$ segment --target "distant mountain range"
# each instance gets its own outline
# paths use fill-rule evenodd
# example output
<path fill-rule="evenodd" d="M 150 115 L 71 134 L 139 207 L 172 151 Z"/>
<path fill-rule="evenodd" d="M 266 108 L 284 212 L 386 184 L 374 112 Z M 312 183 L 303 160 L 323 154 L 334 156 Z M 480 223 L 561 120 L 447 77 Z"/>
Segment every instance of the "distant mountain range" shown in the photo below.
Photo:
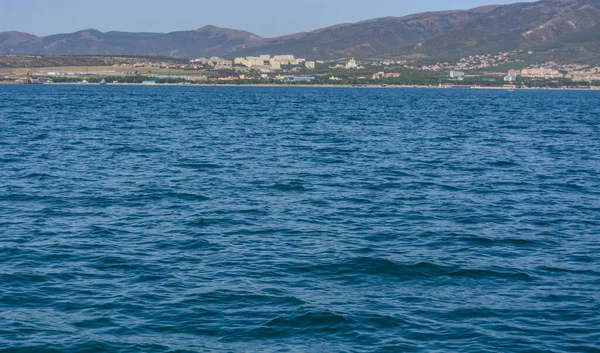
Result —
<path fill-rule="evenodd" d="M 218 56 L 227 58 L 260 54 L 290 54 L 311 59 L 367 58 L 390 57 L 457 58 L 463 56 L 521 49 L 535 51 L 537 56 L 548 60 L 592 62 L 600 60 L 600 0 L 543 0 L 538 2 L 482 7 L 466 10 L 421 13 L 403 17 L 388 17 L 337 25 L 305 33 L 298 33 L 275 38 L 264 38 L 248 32 L 211 26 L 206 26 L 194 31 L 159 33 L 102 32 L 91 29 L 68 34 L 60 34 L 42 37 L 20 32 L 0 32 L 0 54 L 69 55 L 137 55 L 188 58 Z"/>

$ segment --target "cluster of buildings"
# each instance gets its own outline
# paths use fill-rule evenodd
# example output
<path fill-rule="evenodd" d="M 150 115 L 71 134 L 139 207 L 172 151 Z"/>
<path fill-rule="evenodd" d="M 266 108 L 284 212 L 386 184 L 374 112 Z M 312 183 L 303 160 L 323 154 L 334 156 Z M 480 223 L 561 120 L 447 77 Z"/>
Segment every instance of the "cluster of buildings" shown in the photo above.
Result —
<path fill-rule="evenodd" d="M 527 68 L 520 71 L 520 73 L 516 72 L 516 70 L 509 71 L 508 76 L 519 74 L 521 77 L 530 78 L 537 78 L 550 79 L 563 78 L 564 74 L 559 71 L 560 70 L 549 68 Z"/>
<path fill-rule="evenodd" d="M 257 56 L 238 57 L 233 60 L 222 59 L 217 57 L 205 58 L 199 58 L 190 60 L 190 64 L 185 68 L 198 69 L 202 69 L 208 66 L 213 69 L 232 69 L 238 71 L 257 70 L 263 73 L 268 73 L 282 71 L 315 70 L 317 66 L 326 64 L 326 61 L 311 61 L 304 58 L 297 58 L 293 55 L 273 55 L 265 54 Z M 366 68 L 353 58 L 345 62 L 337 62 L 335 66 L 329 67 L 333 69 L 360 70 Z M 374 65 L 383 65 L 387 66 L 396 64 L 395 60 L 371 63 Z M 406 64 L 406 60 L 398 63 Z"/>
<path fill-rule="evenodd" d="M 406 60 L 382 60 L 380 61 L 375 61 L 371 62 L 371 65 L 376 66 L 403 66 L 408 64 L 410 62 Z"/>
<path fill-rule="evenodd" d="M 589 72 L 583 71 L 581 72 L 571 72 L 566 74 L 565 77 L 566 78 L 570 79 L 576 82 L 587 82 L 600 81 L 600 72 Z"/>
<path fill-rule="evenodd" d="M 128 67 L 141 68 L 150 67 L 154 68 L 171 69 L 189 69 L 191 68 L 189 64 L 184 64 L 175 62 L 161 61 L 154 61 L 149 60 L 145 61 L 139 61 L 131 64 L 129 63 L 121 63 L 112 66 Z"/>
<path fill-rule="evenodd" d="M 462 71 L 484 69 L 495 67 L 510 63 L 522 62 L 523 60 L 518 57 L 525 54 L 521 51 L 513 51 L 511 52 L 502 52 L 491 54 L 474 55 L 460 59 L 458 62 L 454 63 L 446 62 L 429 65 L 424 65 L 420 67 L 405 65 L 405 67 L 412 69 L 424 71 L 446 71 L 451 70 Z M 532 55 L 533 51 L 526 54 Z"/>
<path fill-rule="evenodd" d="M 372 75 L 372 79 L 375 80 L 387 78 L 398 78 L 402 75 L 400 73 L 390 72 L 386 73 L 384 72 L 377 72 Z"/>
<path fill-rule="evenodd" d="M 303 67 L 309 70 L 314 70 L 317 63 L 325 63 L 306 60 L 305 58 L 297 58 L 293 55 L 277 55 L 273 56 L 266 54 L 264 55 L 256 56 L 238 57 L 233 60 L 222 59 L 217 57 L 208 58 L 200 58 L 189 61 L 191 65 L 207 65 L 217 70 L 222 69 L 246 68 L 258 70 L 265 73 L 282 70 L 282 67 L 287 66 Z"/>
<path fill-rule="evenodd" d="M 202 69 L 206 65 L 218 70 L 223 69 L 232 69 L 234 62 L 230 60 L 223 59 L 218 57 L 213 57 L 209 58 L 201 58 L 190 60 L 190 64 L 192 64 L 192 68 L 198 69 Z"/>
<path fill-rule="evenodd" d="M 522 59 L 531 60 L 525 57 L 533 52 L 513 51 L 492 54 L 476 55 L 463 58 L 456 63 L 442 62 L 431 65 L 419 65 L 417 60 L 364 60 L 358 61 L 353 58 L 327 61 L 312 61 L 292 55 L 271 55 L 267 54 L 255 56 L 238 57 L 232 60 L 216 57 L 194 59 L 187 62 L 176 60 L 153 61 L 140 58 L 133 58 L 129 61 L 117 62 L 114 67 L 99 71 L 64 71 L 34 72 L 32 76 L 53 78 L 57 81 L 67 81 L 79 77 L 112 77 L 143 76 L 169 82 L 179 80 L 203 82 L 269 80 L 275 80 L 288 83 L 297 82 L 306 82 L 315 80 L 319 82 L 328 81 L 380 80 L 401 77 L 400 71 L 412 70 L 417 78 L 424 77 L 431 81 L 432 73 L 427 71 L 438 72 L 441 77 L 447 75 L 454 81 L 460 81 L 464 78 L 480 76 L 494 76 L 512 83 L 516 82 L 521 78 L 542 79 L 551 80 L 563 78 L 578 82 L 587 82 L 600 81 L 600 68 L 582 64 L 559 64 L 552 62 L 532 65 L 520 70 L 510 70 L 506 73 L 503 69 L 490 70 L 489 68 L 514 63 L 511 67 L 525 67 Z M 326 71 L 327 67 L 338 70 Z M 153 68 L 173 70 L 154 70 Z M 143 70 L 138 68 L 152 68 Z"/>
<path fill-rule="evenodd" d="M 364 66 L 360 66 L 358 62 L 353 58 L 352 57 L 349 61 L 344 64 L 342 63 L 338 63 L 337 65 L 329 67 L 332 69 L 340 69 L 353 70 L 357 70 L 364 69 Z"/>
<path fill-rule="evenodd" d="M 562 65 L 551 62 L 533 66 L 520 70 L 509 70 L 505 79 L 505 81 L 512 82 L 516 81 L 517 77 L 541 79 L 557 79 L 564 78 L 572 80 L 576 82 L 585 82 L 600 81 L 600 67 L 592 67 L 588 65 L 573 64 L 567 65 Z"/>
<path fill-rule="evenodd" d="M 511 52 L 502 52 L 495 54 L 491 54 L 475 55 L 464 58 L 462 58 L 455 64 L 454 68 L 457 70 L 469 70 L 484 69 L 492 67 L 496 67 L 502 65 L 510 63 L 518 62 L 522 62 L 522 59 L 518 59 L 517 57 L 520 53 L 516 51 Z M 531 51 L 529 54 L 533 54 Z"/>
<path fill-rule="evenodd" d="M 224 59 L 219 57 L 202 58 L 192 59 L 187 64 L 174 62 L 141 61 L 131 64 L 121 64 L 116 66 L 130 66 L 136 68 L 142 68 L 147 67 L 169 69 L 198 70 L 208 69 L 219 70 L 233 70 L 242 68 L 258 70 L 266 73 L 278 71 L 283 71 L 286 66 L 292 69 L 298 69 L 315 70 L 317 66 L 326 64 L 326 61 L 311 61 L 304 58 L 297 58 L 293 55 L 273 55 L 265 54 L 257 56 L 238 57 L 233 60 Z M 330 68 L 334 69 L 358 70 L 366 68 L 353 58 L 346 62 L 342 62 Z M 406 61 L 394 61 L 386 60 L 369 63 L 372 65 L 379 66 L 384 66 L 406 64 Z"/>

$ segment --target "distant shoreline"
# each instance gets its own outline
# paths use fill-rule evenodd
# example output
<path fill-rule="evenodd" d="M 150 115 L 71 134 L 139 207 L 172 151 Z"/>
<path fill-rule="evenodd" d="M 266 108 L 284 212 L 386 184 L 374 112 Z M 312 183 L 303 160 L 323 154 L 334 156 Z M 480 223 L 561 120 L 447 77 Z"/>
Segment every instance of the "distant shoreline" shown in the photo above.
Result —
<path fill-rule="evenodd" d="M 309 88 L 313 87 L 324 88 L 358 88 L 381 89 L 440 89 L 444 90 L 449 89 L 463 89 L 486 90 L 500 90 L 507 91 L 512 89 L 507 87 L 491 86 L 475 86 L 467 87 L 463 86 L 455 87 L 446 87 L 419 85 L 374 85 L 370 84 L 360 85 L 338 84 L 246 84 L 191 84 L 187 85 L 183 84 L 167 83 L 146 84 L 140 83 L 108 83 L 104 86 L 132 86 L 155 87 L 263 87 L 274 88 L 278 87 L 287 88 Z M 557 88 L 550 88 L 533 87 L 529 88 L 515 88 L 515 90 L 583 90 L 600 91 L 600 87 L 596 88 L 573 87 Z M 102 86 L 98 83 L 79 83 L 67 82 L 65 83 L 58 83 L 42 84 L 46 86 Z M 24 85 L 18 83 L 10 82 L 0 82 L 0 85 Z M 24 86 L 28 86 L 26 83 Z"/>
<path fill-rule="evenodd" d="M 509 91 L 512 89 L 505 87 L 492 86 L 486 87 L 445 87 L 417 85 L 352 85 L 342 84 L 338 85 L 332 84 L 314 84 L 310 85 L 304 84 L 293 84 L 289 85 L 283 84 L 195 84 L 191 85 L 173 84 L 153 84 L 131 83 L 109 83 L 105 86 L 132 86 L 155 87 L 251 87 L 274 88 L 280 87 L 283 88 L 352 88 L 375 89 L 435 89 L 439 90 L 458 89 Z M 600 87 L 596 88 L 585 88 L 581 87 L 577 88 L 570 87 L 560 88 L 540 88 L 534 87 L 532 88 L 515 88 L 516 91 L 546 91 L 600 91 Z M 68 82 L 70 83 L 60 83 L 42 84 L 46 86 L 102 86 L 98 83 L 89 83 L 85 84 Z M 8 85 L 29 86 L 11 82 L 0 82 L 0 85 Z"/>

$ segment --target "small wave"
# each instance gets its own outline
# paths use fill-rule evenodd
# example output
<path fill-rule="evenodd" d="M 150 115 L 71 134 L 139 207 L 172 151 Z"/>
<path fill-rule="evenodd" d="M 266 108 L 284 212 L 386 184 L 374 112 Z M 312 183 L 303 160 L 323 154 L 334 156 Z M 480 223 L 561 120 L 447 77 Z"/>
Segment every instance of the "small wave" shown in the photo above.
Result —
<path fill-rule="evenodd" d="M 179 228 L 168 233 L 170 234 L 174 234 L 175 237 L 159 241 L 159 247 L 162 249 L 194 250 L 205 249 L 218 249 L 217 245 L 216 245 L 205 239 L 195 237 L 191 238 L 181 239 L 176 238 L 176 236 L 181 235 L 182 232 Z M 189 232 L 192 234 L 195 232 Z"/>
<path fill-rule="evenodd" d="M 96 261 L 91 264 L 92 267 L 101 270 L 137 270 L 141 267 L 138 262 L 134 262 L 129 259 L 121 257 L 113 256 L 100 256 Z"/>
<path fill-rule="evenodd" d="M 50 134 L 44 133 L 37 135 L 32 138 L 32 141 L 41 141 L 47 139 L 48 139 L 49 135 Z"/>
<path fill-rule="evenodd" d="M 557 129 L 545 129 L 541 131 L 542 134 L 549 135 L 577 135 L 577 132 L 571 130 Z"/>
<path fill-rule="evenodd" d="M 217 305 L 228 305 L 233 304 L 234 306 L 245 307 L 257 306 L 261 305 L 268 306 L 282 306 L 297 307 L 306 304 L 303 300 L 293 296 L 278 295 L 262 294 L 229 290 L 217 290 L 213 291 L 190 294 L 177 303 L 180 305 L 188 306 L 212 304 Z"/>
<path fill-rule="evenodd" d="M 306 310 L 302 310 L 293 314 L 282 315 L 269 321 L 263 325 L 266 327 L 291 330 L 296 334 L 309 333 L 313 334 L 320 333 L 333 333 L 346 332 L 351 329 L 357 322 L 344 315 L 329 311 Z"/>
<path fill-rule="evenodd" d="M 500 161 L 489 162 L 486 164 L 491 166 L 498 167 L 511 167 L 518 166 L 519 164 L 515 162 L 511 161 L 508 161 L 502 160 Z"/>
<path fill-rule="evenodd" d="M 370 275 L 391 276 L 400 277 L 410 279 L 443 277 L 487 278 L 512 279 L 525 280 L 529 281 L 533 278 L 524 272 L 501 271 L 482 269 L 468 269 L 458 268 L 454 266 L 444 266 L 438 265 L 428 262 L 422 262 L 414 264 L 400 264 L 390 260 L 378 258 L 366 257 L 361 257 L 341 262 L 323 265 L 319 265 L 303 268 L 298 268 L 299 271 L 314 272 L 323 275 L 338 277 L 342 276 L 362 274 Z"/>
<path fill-rule="evenodd" d="M 106 239 L 108 237 L 113 237 L 117 236 L 118 232 L 117 230 L 111 229 L 108 228 L 95 225 L 91 225 L 93 226 L 90 226 L 89 231 L 90 235 L 95 236 L 93 237 L 98 237 Z"/>
<path fill-rule="evenodd" d="M 538 245 L 538 242 L 533 240 L 513 238 L 494 238 L 478 237 L 475 236 L 471 237 L 461 237 L 457 239 L 461 241 L 478 245 L 492 246 L 495 245 L 504 245 L 527 246 L 533 246 Z"/>
<path fill-rule="evenodd" d="M 9 163 L 20 162 L 21 160 L 20 158 L 12 157 L 0 157 L 0 163 Z"/>
<path fill-rule="evenodd" d="M 112 318 L 106 317 L 99 317 L 91 319 L 86 319 L 79 321 L 73 323 L 74 326 L 79 328 L 90 329 L 108 328 L 116 326 Z"/>
<path fill-rule="evenodd" d="M 302 185 L 298 183 L 279 183 L 273 185 L 272 188 L 282 191 L 294 191 L 298 192 L 305 191 L 308 189 Z"/>
<path fill-rule="evenodd" d="M 527 239 L 513 238 L 504 238 L 500 239 L 494 239 L 495 244 L 506 245 L 527 246 L 535 246 L 539 245 L 539 242 L 534 240 Z"/>
<path fill-rule="evenodd" d="M 479 318 L 501 318 L 504 316 L 503 312 L 483 307 L 479 307 L 475 308 L 461 308 L 453 310 L 447 313 L 442 314 L 438 317 L 441 319 L 450 319 L 448 320 L 464 319 L 471 320 Z"/>
<path fill-rule="evenodd" d="M 31 173 L 24 176 L 24 179 L 32 179 L 41 181 L 44 180 L 57 179 L 59 178 L 55 176 L 50 174 L 44 173 Z"/>
<path fill-rule="evenodd" d="M 446 274 L 451 277 L 456 277 L 481 278 L 495 278 L 510 279 L 528 281 L 532 281 L 533 279 L 529 274 L 522 272 L 502 272 L 489 270 L 471 269 L 463 269 L 455 271 Z"/>
<path fill-rule="evenodd" d="M 134 283 L 138 283 L 155 282 L 164 280 L 170 278 L 168 277 L 163 275 L 151 274 L 142 274 L 137 276 L 131 281 Z"/>
<path fill-rule="evenodd" d="M 211 200 L 211 198 L 203 195 L 195 194 L 191 193 L 175 192 L 168 192 L 170 193 L 165 193 L 164 196 L 168 198 L 174 198 L 189 201 L 206 201 Z"/>
<path fill-rule="evenodd" d="M 581 190 L 585 189 L 585 186 L 573 183 L 567 183 L 562 185 L 564 186 L 564 187 L 569 189 L 576 190 Z"/>
<path fill-rule="evenodd" d="M 546 272 L 558 273 L 569 274 L 588 275 L 589 276 L 600 276 L 600 272 L 592 270 L 587 270 L 569 269 L 560 267 L 548 266 L 542 266 L 537 268 L 536 269 L 536 270 Z"/>
<path fill-rule="evenodd" d="M 183 163 L 181 164 L 176 164 L 175 166 L 177 167 L 191 169 L 200 171 L 203 170 L 210 170 L 219 169 L 223 167 L 223 166 L 217 164 L 211 163 Z"/>

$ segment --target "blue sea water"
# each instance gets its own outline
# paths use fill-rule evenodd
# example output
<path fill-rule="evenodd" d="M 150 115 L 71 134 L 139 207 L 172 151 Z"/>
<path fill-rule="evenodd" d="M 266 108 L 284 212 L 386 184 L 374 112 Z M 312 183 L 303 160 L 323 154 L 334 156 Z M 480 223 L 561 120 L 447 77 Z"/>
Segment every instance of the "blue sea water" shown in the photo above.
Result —
<path fill-rule="evenodd" d="M 0 86 L 0 352 L 600 352 L 600 92 L 520 91 L 203 87 Z"/>

